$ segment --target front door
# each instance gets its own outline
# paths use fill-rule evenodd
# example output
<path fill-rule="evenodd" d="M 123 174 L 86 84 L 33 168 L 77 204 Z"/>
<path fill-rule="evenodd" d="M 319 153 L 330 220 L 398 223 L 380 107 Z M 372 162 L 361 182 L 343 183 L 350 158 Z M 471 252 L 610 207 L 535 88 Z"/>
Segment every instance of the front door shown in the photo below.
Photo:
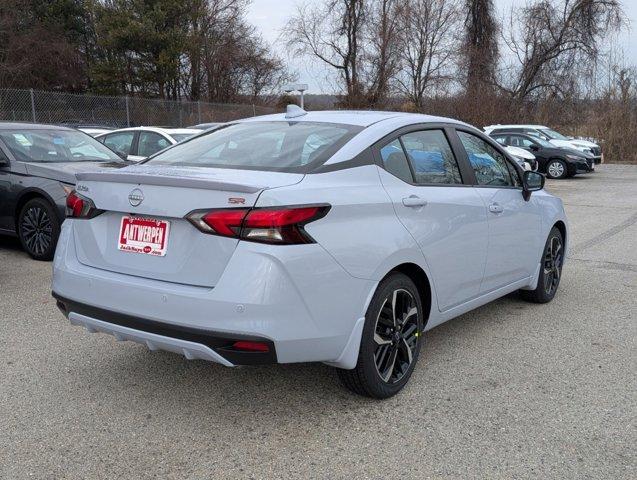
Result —
<path fill-rule="evenodd" d="M 448 141 L 449 131 L 443 128 L 409 131 L 381 145 L 377 152 L 384 168 L 380 172 L 382 184 L 392 200 L 398 217 L 420 246 L 432 275 L 439 310 L 444 311 L 477 297 L 479 293 L 486 259 L 488 235 L 487 218 L 483 200 L 475 189 L 463 181 L 461 170 Z"/>
<path fill-rule="evenodd" d="M 507 161 L 506 157 L 483 139 L 469 132 L 457 131 L 475 174 L 476 182 L 475 190 L 483 200 L 489 224 L 489 243 L 485 273 L 480 291 L 484 294 L 528 278 L 534 274 L 539 261 L 538 251 L 530 247 L 541 243 L 539 238 L 541 225 L 540 212 L 532 197 L 529 201 L 525 201 L 522 195 L 521 180 L 516 169 Z"/>

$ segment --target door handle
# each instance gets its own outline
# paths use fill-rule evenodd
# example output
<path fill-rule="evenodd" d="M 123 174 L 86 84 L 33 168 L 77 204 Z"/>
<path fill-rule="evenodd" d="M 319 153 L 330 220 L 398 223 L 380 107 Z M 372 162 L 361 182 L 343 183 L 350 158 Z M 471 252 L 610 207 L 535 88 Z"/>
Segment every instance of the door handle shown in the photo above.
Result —
<path fill-rule="evenodd" d="M 409 207 L 417 207 L 426 206 L 428 202 L 426 200 L 419 197 L 415 195 L 410 196 L 402 199 L 402 202 L 404 206 Z"/>
<path fill-rule="evenodd" d="M 493 203 L 489 205 L 489 210 L 491 213 L 498 214 L 503 212 L 503 207 L 497 203 Z"/>

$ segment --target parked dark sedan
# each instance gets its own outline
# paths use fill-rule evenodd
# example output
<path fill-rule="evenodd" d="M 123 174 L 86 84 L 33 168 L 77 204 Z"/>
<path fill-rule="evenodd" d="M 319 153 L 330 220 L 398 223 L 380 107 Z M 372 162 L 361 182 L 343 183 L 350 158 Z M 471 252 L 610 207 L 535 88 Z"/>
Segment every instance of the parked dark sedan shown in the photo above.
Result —
<path fill-rule="evenodd" d="M 0 122 L 0 234 L 17 235 L 26 251 L 35 259 L 49 260 L 53 257 L 62 222 L 65 217 L 66 197 L 75 183 L 75 174 L 103 168 L 118 168 L 129 164 L 102 144 L 83 132 L 65 127 L 35 124 Z"/>
<path fill-rule="evenodd" d="M 594 171 L 594 160 L 586 156 L 580 151 L 573 149 L 557 147 L 551 143 L 538 137 L 532 135 L 514 132 L 505 132 L 500 131 L 489 135 L 502 145 L 518 147 L 526 150 L 530 152 L 535 156 L 538 163 L 538 171 L 544 173 L 550 178 L 558 178 L 560 179 L 573 176 L 578 173 L 588 173 Z"/>

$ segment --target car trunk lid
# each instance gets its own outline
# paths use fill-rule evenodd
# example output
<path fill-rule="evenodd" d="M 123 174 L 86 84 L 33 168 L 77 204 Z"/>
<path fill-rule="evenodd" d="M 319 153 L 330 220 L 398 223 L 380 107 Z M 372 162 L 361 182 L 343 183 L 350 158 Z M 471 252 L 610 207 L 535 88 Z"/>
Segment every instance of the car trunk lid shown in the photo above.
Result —
<path fill-rule="evenodd" d="M 248 208 L 254 206 L 260 193 L 265 189 L 290 185 L 301 181 L 303 174 L 243 170 L 202 168 L 148 167 L 141 165 L 110 172 L 95 172 L 79 174 L 76 188 L 79 193 L 91 199 L 103 213 L 91 219 L 79 219 L 74 222 L 74 235 L 78 260 L 88 266 L 139 277 L 190 285 L 213 287 L 223 272 L 238 243 L 237 239 L 202 233 L 183 217 L 194 210 L 241 207 Z M 164 255 L 160 256 L 121 250 L 122 234 L 124 217 L 151 219 L 169 223 Z"/>

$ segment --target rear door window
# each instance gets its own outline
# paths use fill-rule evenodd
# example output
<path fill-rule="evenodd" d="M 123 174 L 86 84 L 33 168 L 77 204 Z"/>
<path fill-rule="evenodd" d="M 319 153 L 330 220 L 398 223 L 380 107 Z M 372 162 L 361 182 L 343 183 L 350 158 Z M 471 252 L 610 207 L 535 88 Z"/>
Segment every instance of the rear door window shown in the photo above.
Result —
<path fill-rule="evenodd" d="M 511 145 L 516 146 L 522 148 L 529 149 L 532 145 L 536 144 L 534 142 L 527 138 L 523 136 L 517 135 L 511 135 Z"/>
<path fill-rule="evenodd" d="M 385 170 L 408 183 L 412 183 L 414 182 L 408 161 L 399 139 L 395 139 L 395 140 L 381 148 L 380 152 Z"/>
<path fill-rule="evenodd" d="M 161 135 L 155 132 L 143 131 L 139 133 L 138 147 L 138 151 L 137 155 L 144 157 L 150 156 L 164 149 L 171 145 L 170 141 Z"/>
<path fill-rule="evenodd" d="M 116 152 L 121 153 L 128 155 L 131 153 L 131 148 L 133 141 L 135 133 L 133 130 L 128 132 L 121 132 L 105 135 L 103 143 L 112 150 Z"/>

